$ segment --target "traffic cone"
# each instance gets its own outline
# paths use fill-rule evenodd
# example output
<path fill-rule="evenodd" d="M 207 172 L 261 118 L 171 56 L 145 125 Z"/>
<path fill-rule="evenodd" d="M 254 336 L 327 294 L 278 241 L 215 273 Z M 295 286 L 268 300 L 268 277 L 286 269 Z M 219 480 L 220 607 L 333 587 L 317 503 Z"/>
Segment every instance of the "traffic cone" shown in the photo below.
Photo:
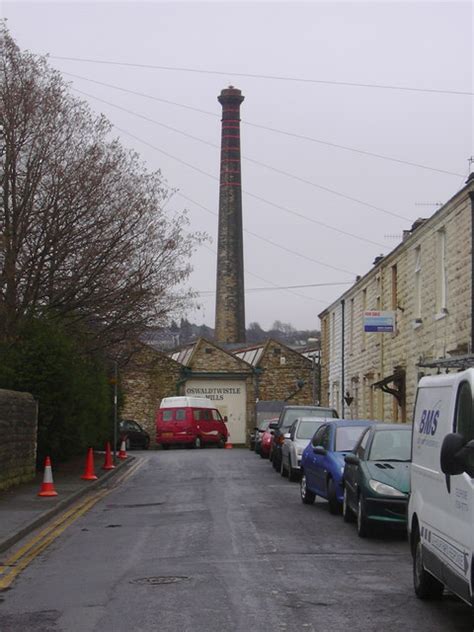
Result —
<path fill-rule="evenodd" d="M 126 444 L 125 440 L 122 440 L 120 450 L 118 456 L 119 459 L 126 459 L 127 457 L 126 448 Z"/>
<path fill-rule="evenodd" d="M 225 449 L 232 449 L 233 447 L 233 446 L 230 440 L 230 434 L 228 434 L 226 443 L 225 444 Z"/>
<path fill-rule="evenodd" d="M 105 470 L 110 470 L 115 468 L 115 465 L 113 464 L 112 457 L 110 442 L 106 442 L 106 451 L 104 464 L 101 468 Z"/>
<path fill-rule="evenodd" d="M 89 448 L 87 453 L 86 464 L 84 473 L 81 477 L 81 479 L 88 480 L 97 480 L 97 477 L 94 472 L 94 460 L 93 449 Z"/>
<path fill-rule="evenodd" d="M 58 495 L 54 488 L 53 478 L 52 474 L 51 461 L 48 455 L 45 460 L 45 465 L 43 481 L 41 485 L 40 491 L 37 496 L 53 497 Z"/>

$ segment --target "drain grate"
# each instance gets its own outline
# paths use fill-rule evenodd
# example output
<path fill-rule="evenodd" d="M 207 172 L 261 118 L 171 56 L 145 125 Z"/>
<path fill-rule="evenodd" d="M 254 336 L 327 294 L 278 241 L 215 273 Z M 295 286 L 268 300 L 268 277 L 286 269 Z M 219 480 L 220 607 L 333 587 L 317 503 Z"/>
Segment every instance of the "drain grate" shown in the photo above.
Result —
<path fill-rule="evenodd" d="M 184 576 L 156 576 L 154 577 L 139 578 L 130 581 L 130 583 L 144 585 L 161 585 L 174 584 L 182 582 L 190 579 L 190 577 Z"/>

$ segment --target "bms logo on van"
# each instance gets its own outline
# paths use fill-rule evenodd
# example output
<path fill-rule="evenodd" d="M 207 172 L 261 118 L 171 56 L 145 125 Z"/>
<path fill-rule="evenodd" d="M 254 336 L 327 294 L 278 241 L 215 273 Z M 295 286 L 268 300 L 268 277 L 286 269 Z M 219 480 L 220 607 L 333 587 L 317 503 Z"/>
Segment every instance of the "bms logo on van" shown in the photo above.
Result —
<path fill-rule="evenodd" d="M 434 436 L 436 432 L 438 425 L 438 421 L 440 413 L 440 409 L 423 409 L 419 425 L 419 430 L 420 434 Z"/>

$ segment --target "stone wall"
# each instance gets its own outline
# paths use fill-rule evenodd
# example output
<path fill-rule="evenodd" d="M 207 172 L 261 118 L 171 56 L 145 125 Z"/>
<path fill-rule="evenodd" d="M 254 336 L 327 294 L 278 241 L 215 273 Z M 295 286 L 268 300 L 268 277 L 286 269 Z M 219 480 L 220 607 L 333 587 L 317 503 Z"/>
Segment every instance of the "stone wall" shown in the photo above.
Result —
<path fill-rule="evenodd" d="M 163 397 L 174 396 L 179 394 L 182 366 L 164 354 L 146 345 L 142 345 L 140 349 L 121 373 L 120 383 L 124 396 L 124 403 L 121 413 L 121 419 L 133 419 L 139 423 L 149 432 L 152 446 L 155 441 L 155 418 L 156 412 Z"/>
<path fill-rule="evenodd" d="M 37 436 L 37 404 L 31 394 L 5 390 L 0 390 L 0 434 L 2 438 L 0 444 L 0 489 L 6 489 L 12 486 L 32 479 L 35 475 Z"/>
<path fill-rule="evenodd" d="M 298 405 L 311 404 L 313 396 L 313 381 L 317 376 L 313 374 L 312 361 L 299 353 L 274 340 L 268 340 L 258 364 L 260 371 L 258 393 L 259 400 L 288 400 L 288 404 Z M 303 382 L 303 386 L 299 388 L 298 381 Z"/>

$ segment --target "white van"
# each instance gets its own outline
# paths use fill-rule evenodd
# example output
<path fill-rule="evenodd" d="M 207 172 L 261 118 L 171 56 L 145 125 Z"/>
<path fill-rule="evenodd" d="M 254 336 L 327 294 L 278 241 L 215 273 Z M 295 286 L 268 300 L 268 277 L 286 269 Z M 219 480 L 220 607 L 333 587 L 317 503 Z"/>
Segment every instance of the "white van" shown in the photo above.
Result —
<path fill-rule="evenodd" d="M 411 490 L 408 511 L 408 529 L 413 561 L 413 575 L 415 592 L 420 599 L 440 598 L 445 587 L 473 606 L 474 568 L 473 562 L 474 538 L 474 369 L 470 368 L 459 372 L 421 378 L 418 386 L 414 416 L 412 447 Z"/>

